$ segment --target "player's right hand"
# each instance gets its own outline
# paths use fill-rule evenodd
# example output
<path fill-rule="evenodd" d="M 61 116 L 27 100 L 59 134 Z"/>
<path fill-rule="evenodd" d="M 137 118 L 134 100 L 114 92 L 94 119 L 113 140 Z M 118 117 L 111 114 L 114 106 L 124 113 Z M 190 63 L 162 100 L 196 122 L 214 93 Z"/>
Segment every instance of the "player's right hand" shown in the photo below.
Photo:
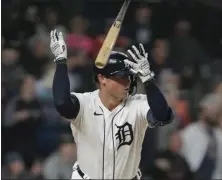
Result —
<path fill-rule="evenodd" d="M 63 37 L 62 32 L 58 32 L 57 30 L 52 30 L 50 34 L 51 41 L 50 42 L 50 46 L 52 53 L 54 56 L 55 57 L 54 62 L 57 62 L 61 60 L 67 59 L 67 48 Z"/>

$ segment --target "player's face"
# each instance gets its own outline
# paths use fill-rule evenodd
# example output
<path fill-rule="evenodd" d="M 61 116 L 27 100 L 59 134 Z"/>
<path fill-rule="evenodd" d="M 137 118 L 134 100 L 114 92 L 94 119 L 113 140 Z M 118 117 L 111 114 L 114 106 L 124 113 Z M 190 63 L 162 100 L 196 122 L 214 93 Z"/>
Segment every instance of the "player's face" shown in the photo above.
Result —
<path fill-rule="evenodd" d="M 106 88 L 109 93 L 110 94 L 114 97 L 118 99 L 121 99 L 127 96 L 129 90 L 130 84 L 130 77 L 128 76 L 123 77 L 119 76 L 121 77 L 116 76 L 112 76 L 112 77 L 107 78 Z"/>
<path fill-rule="evenodd" d="M 98 79 L 100 83 L 100 90 L 101 90 L 108 94 L 112 97 L 118 100 L 121 100 L 127 96 L 129 90 L 130 84 L 130 76 L 114 76 L 106 77 L 100 74 L 98 75 Z"/>

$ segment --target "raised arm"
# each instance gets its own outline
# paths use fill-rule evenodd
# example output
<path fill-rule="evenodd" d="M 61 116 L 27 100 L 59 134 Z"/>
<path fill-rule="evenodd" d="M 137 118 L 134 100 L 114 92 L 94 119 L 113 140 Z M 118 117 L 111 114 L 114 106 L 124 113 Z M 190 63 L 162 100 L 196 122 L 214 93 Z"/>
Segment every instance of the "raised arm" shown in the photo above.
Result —
<path fill-rule="evenodd" d="M 125 63 L 129 65 L 131 67 L 131 71 L 139 76 L 139 77 L 144 84 L 146 92 L 148 102 L 150 109 L 151 110 L 147 110 L 147 117 L 148 123 L 150 127 L 161 126 L 170 123 L 173 119 L 173 114 L 172 109 L 168 106 L 167 102 L 162 93 L 155 83 L 154 78 L 154 73 L 150 70 L 150 66 L 148 60 L 148 53 L 146 53 L 144 48 L 142 44 L 140 44 L 138 50 L 134 45 L 131 50 L 128 50 L 128 52 L 131 56 L 135 62 L 130 61 L 125 59 Z"/>
<path fill-rule="evenodd" d="M 52 53 L 55 57 L 54 61 L 56 64 L 56 69 L 53 82 L 53 98 L 55 107 L 60 114 L 62 116 L 68 119 L 74 119 L 76 118 L 78 114 L 80 109 L 80 105 L 79 101 L 77 97 L 73 95 L 71 97 L 70 92 L 70 84 L 68 76 L 67 66 L 66 61 L 67 63 L 67 48 L 63 38 L 62 32 L 57 32 L 59 31 L 55 30 L 50 32 L 51 40 L 50 46 Z"/>
<path fill-rule="evenodd" d="M 172 110 L 168 105 L 168 104 L 164 96 L 154 81 L 152 82 L 147 82 L 143 85 L 145 85 L 145 89 L 149 106 L 150 106 L 150 111 L 147 112 L 147 119 L 149 122 L 149 126 L 161 126 L 167 124 L 168 124 L 173 121 L 174 117 Z"/>

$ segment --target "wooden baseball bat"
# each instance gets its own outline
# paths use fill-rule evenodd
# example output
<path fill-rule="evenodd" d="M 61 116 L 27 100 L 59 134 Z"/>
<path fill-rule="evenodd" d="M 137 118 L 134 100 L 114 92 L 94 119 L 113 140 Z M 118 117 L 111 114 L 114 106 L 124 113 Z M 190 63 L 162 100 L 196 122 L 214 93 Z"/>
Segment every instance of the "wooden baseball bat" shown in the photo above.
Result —
<path fill-rule="evenodd" d="M 95 62 L 96 67 L 103 69 L 107 63 L 109 56 L 115 44 L 121 28 L 126 12 L 130 3 L 130 0 L 125 0 L 116 18 L 108 32 L 107 35 L 97 56 Z"/>

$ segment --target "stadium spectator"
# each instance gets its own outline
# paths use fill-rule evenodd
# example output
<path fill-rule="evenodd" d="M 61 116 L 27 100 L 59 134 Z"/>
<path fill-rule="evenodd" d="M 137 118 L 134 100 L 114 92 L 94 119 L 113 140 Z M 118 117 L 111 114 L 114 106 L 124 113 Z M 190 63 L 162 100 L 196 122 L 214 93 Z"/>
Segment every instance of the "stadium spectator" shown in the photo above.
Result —
<path fill-rule="evenodd" d="M 189 125 L 185 129 L 181 131 L 182 145 L 181 152 L 187 161 L 191 169 L 194 174 L 194 178 L 197 180 L 218 179 L 222 176 L 222 153 L 221 155 L 222 149 L 222 132 L 219 126 L 219 121 L 221 116 L 222 102 L 222 96 L 218 94 L 209 94 L 201 101 L 200 106 L 201 109 L 198 121 Z"/>
<path fill-rule="evenodd" d="M 67 48 L 70 49 L 83 49 L 86 51 L 87 55 L 91 56 L 94 55 L 94 51 L 95 49 L 94 45 L 94 41 L 91 37 L 87 35 L 88 24 L 88 20 L 82 16 L 80 15 L 81 16 L 76 16 L 71 19 L 70 24 L 70 28 L 71 30 L 69 34 L 67 35 L 66 40 Z"/>
<path fill-rule="evenodd" d="M 73 139 L 70 135 L 66 134 L 62 134 L 61 136 L 60 143 L 58 149 L 54 152 L 45 160 L 43 168 L 43 175 L 45 179 L 70 179 L 72 172 L 72 168 L 73 164 L 76 160 L 76 148 Z"/>
<path fill-rule="evenodd" d="M 41 121 L 41 106 L 39 102 L 36 98 L 35 91 L 35 79 L 31 76 L 26 76 L 24 79 L 20 89 L 20 93 L 16 96 L 11 99 L 8 104 L 6 109 L 4 125 L 6 129 L 7 133 L 7 143 L 6 145 L 10 151 L 11 150 L 19 152 L 23 157 L 26 165 L 30 166 L 33 160 L 36 155 L 36 132 L 37 128 Z"/>
<path fill-rule="evenodd" d="M 167 149 L 163 151 L 160 151 L 156 153 L 153 166 L 150 171 L 151 177 L 156 180 L 156 179 L 161 180 L 169 179 L 172 180 L 187 180 L 192 178 L 192 174 L 189 168 L 189 166 L 184 158 L 179 154 L 181 146 L 181 140 L 178 132 L 174 131 L 170 136 Z"/>
<path fill-rule="evenodd" d="M 33 178 L 29 172 L 27 171 L 22 157 L 19 153 L 15 152 L 8 152 L 6 156 L 5 157 L 5 165 L 2 170 L 2 179 L 29 179 Z"/>

